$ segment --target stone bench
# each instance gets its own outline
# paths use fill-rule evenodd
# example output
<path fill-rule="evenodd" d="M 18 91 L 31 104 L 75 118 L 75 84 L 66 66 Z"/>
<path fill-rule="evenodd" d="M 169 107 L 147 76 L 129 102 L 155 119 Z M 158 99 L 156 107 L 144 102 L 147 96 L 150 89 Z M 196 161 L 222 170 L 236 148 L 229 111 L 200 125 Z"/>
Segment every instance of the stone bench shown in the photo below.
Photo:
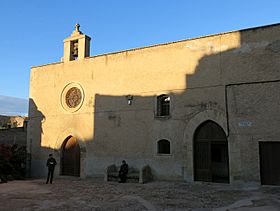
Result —
<path fill-rule="evenodd" d="M 138 169 L 129 166 L 127 177 L 127 182 L 132 182 L 145 183 L 151 180 L 152 180 L 151 168 L 147 165 L 143 167 L 142 167 L 140 171 Z M 113 165 L 108 166 L 105 172 L 104 179 L 106 181 L 119 181 L 119 170 L 120 168 L 113 164 Z"/>

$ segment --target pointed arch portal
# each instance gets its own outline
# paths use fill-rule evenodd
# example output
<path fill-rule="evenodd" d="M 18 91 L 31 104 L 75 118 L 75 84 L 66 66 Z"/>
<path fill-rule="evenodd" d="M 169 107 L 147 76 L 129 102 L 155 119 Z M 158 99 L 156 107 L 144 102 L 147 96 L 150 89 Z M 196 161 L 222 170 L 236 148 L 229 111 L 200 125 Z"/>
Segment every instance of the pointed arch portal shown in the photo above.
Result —
<path fill-rule="evenodd" d="M 62 145 L 61 150 L 61 175 L 78 176 L 80 176 L 80 147 L 78 142 L 76 138 L 72 136 L 68 136 L 70 137 L 66 138 Z"/>
<path fill-rule="evenodd" d="M 194 180 L 197 181 L 216 182 L 229 183 L 229 167 L 228 144 L 227 139 L 224 131 L 219 125 L 212 121 L 206 121 L 199 126 L 195 131 L 193 143 L 194 147 Z"/>

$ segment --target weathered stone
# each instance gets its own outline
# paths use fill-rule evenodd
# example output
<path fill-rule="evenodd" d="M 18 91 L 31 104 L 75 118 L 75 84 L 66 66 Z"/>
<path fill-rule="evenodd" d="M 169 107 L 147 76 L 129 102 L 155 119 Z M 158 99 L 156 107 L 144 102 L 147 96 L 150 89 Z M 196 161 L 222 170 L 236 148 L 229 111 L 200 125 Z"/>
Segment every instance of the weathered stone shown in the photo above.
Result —
<path fill-rule="evenodd" d="M 76 137 L 81 149 L 81 176 L 102 176 L 107 166 L 114 164 L 119 165 L 122 159 L 126 159 L 129 165 L 139 168 L 145 165 L 149 165 L 155 178 L 194 180 L 194 136 L 197 128 L 206 121 L 211 120 L 223 129 L 228 142 L 230 182 L 247 181 L 260 182 L 259 150 L 258 143 L 262 141 L 279 141 L 279 122 L 280 54 L 269 51 L 277 52 L 280 33 L 280 24 L 273 25 L 214 35 L 102 55 L 89 57 L 89 37 L 81 34 L 64 40 L 64 61 L 52 64 L 35 67 L 31 70 L 29 115 L 30 121 L 28 134 L 29 150 L 32 154 L 32 172 L 34 176 L 45 175 L 45 160 L 48 154 L 53 151 L 58 161 L 57 175 L 59 172 L 64 140 L 70 136 Z M 170 95 L 170 115 L 166 117 L 156 117 L 156 97 L 163 94 Z M 81 100 L 75 109 L 71 109 L 64 105 L 65 94 L 72 86 L 81 89 Z M 157 153 L 157 142 L 162 139 L 170 140 L 170 154 L 164 156 Z M 79 55 L 77 61 L 70 58 L 71 42 L 78 40 Z M 129 104 L 127 95 L 133 97 Z"/>

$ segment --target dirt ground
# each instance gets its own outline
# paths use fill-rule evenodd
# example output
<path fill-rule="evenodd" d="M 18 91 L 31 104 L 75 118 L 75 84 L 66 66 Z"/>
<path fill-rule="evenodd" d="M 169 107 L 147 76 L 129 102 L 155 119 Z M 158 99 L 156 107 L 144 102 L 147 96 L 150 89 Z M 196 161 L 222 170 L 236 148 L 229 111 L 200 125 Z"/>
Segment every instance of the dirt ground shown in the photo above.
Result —
<path fill-rule="evenodd" d="M 273 211 L 280 210 L 280 187 L 274 186 L 267 187 L 261 186 L 219 184 L 207 183 L 196 183 L 176 182 L 156 181 L 145 184 L 129 183 L 105 182 L 101 179 L 94 178 L 81 180 L 83 179 L 67 177 L 68 178 L 55 178 L 54 184 L 45 184 L 45 180 L 40 179 L 20 181 L 11 181 L 0 185 L 0 210 L 99 210 L 107 211 L 114 210 L 171 210 L 190 210 L 201 211 L 214 210 L 218 211 L 225 210 L 238 210 L 236 211 L 258 210 Z"/>

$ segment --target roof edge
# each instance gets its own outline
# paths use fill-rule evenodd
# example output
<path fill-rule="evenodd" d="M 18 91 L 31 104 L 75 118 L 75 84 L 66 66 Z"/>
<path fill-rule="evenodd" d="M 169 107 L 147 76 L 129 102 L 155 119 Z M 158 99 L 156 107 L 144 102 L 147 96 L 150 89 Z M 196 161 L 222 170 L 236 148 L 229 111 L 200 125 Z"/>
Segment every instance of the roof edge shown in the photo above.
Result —
<path fill-rule="evenodd" d="M 239 32 L 248 31 L 253 30 L 260 29 L 277 26 L 280 26 L 280 23 L 274 23 L 276 24 L 271 24 L 267 25 L 259 26 L 248 28 L 236 30 L 232 30 L 232 31 L 218 33 L 206 35 L 201 36 L 192 38 L 190 38 L 164 43 L 155 44 L 147 46 L 140 47 L 123 50 L 119 51 L 106 53 L 88 57 L 86 58 L 91 58 L 104 56 L 121 53 L 129 51 L 141 50 L 143 49 L 155 47 L 167 45 L 176 43 L 188 41 L 205 38 L 217 36 L 227 34 Z"/>
<path fill-rule="evenodd" d="M 277 26 L 280 26 L 280 23 L 275 23 L 273 24 L 265 25 L 247 28 L 243 29 L 235 30 L 213 34 L 200 36 L 199 37 L 189 38 L 175 41 L 164 43 L 155 44 L 141 47 L 134 48 L 112 52 L 101 54 L 96 55 L 87 57 L 84 59 L 88 59 L 98 57 L 111 55 L 118 54 L 131 51 L 143 50 L 144 49 L 162 46 L 178 43 L 188 41 L 205 38 L 223 35 L 232 33 L 241 32 L 247 31 L 260 29 Z M 34 68 L 50 65 L 54 64 L 65 63 L 63 62 L 56 62 L 52 63 L 35 66 L 32 66 L 31 69 Z"/>

